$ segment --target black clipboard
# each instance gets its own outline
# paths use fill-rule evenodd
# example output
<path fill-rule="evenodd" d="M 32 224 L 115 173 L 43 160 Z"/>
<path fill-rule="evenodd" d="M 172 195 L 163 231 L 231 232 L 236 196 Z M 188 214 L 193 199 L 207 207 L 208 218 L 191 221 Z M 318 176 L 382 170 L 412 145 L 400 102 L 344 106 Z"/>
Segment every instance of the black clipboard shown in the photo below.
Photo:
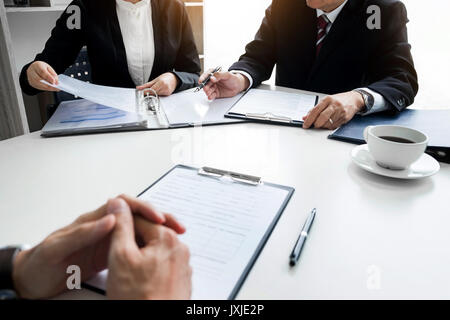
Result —
<path fill-rule="evenodd" d="M 245 94 L 241 99 L 236 102 L 228 111 L 225 115 L 226 118 L 231 118 L 250 121 L 255 122 L 268 124 L 290 126 L 299 127 L 303 127 L 303 121 L 294 120 L 290 118 L 281 116 L 274 115 L 270 113 L 258 114 L 245 114 L 233 112 L 233 108 L 238 104 L 244 102 L 242 101 L 245 97 Z M 311 110 L 319 101 L 319 96 L 312 94 L 304 94 L 302 95 L 307 95 L 314 96 L 315 100 L 314 105 L 311 105 Z"/>
<path fill-rule="evenodd" d="M 285 190 L 288 192 L 279 209 L 272 220 L 263 236 L 260 240 L 252 256 L 249 260 L 241 275 L 228 296 L 228 300 L 234 300 L 245 281 L 249 273 L 254 265 L 275 228 L 280 218 L 291 198 L 295 190 L 294 188 L 276 184 L 264 182 L 261 178 L 244 174 L 221 170 L 207 167 L 199 168 L 183 165 L 176 165 L 138 195 L 138 197 L 142 196 L 153 187 L 155 186 L 175 170 L 180 168 L 194 171 L 205 176 L 209 176 L 214 179 L 219 175 L 227 175 L 235 178 L 236 183 L 246 183 L 253 184 L 256 188 L 259 183 L 263 183 L 268 186 Z M 84 282 L 83 287 L 105 295 L 105 291 L 101 289 L 85 283 Z"/>

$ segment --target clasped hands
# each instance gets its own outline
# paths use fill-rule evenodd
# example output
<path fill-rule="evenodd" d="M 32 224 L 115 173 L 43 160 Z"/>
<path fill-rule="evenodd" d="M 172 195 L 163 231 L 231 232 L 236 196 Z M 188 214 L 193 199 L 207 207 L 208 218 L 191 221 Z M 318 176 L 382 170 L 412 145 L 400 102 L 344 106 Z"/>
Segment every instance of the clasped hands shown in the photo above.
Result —
<path fill-rule="evenodd" d="M 357 92 L 351 91 L 343 93 L 328 96 L 322 99 L 303 119 L 303 129 L 315 128 L 333 130 L 338 128 L 352 119 L 358 112 L 362 110 L 365 104 L 363 97 Z M 204 87 L 204 91 L 210 101 L 219 98 L 223 98 L 232 97 L 248 89 L 250 85 L 249 80 L 243 75 L 239 73 L 227 72 L 216 72 L 211 78 L 208 84 Z M 203 82 L 214 69 L 210 69 L 199 78 L 199 83 Z"/>
<path fill-rule="evenodd" d="M 185 232 L 185 228 L 172 215 L 159 213 L 146 202 L 126 195 L 110 200 L 104 205 L 96 210 L 81 216 L 71 224 L 53 233 L 34 248 L 19 252 L 14 260 L 13 271 L 13 280 L 16 291 L 20 297 L 28 299 L 41 299 L 53 297 L 67 290 L 66 282 L 68 275 L 65 270 L 71 265 L 77 265 L 81 271 L 81 280 L 85 281 L 104 269 L 109 268 L 107 283 L 107 297 L 113 299 L 189 299 L 191 292 L 191 280 L 192 270 L 189 264 L 190 255 L 187 246 L 180 242 L 177 235 Z"/>

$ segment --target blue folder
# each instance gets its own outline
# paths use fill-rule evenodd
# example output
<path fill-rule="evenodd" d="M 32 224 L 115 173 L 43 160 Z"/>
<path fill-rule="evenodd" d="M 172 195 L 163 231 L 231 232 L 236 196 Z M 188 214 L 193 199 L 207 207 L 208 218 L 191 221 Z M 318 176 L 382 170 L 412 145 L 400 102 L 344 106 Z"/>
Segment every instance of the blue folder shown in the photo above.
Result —
<path fill-rule="evenodd" d="M 395 115 L 383 113 L 366 116 L 356 116 L 354 119 L 331 134 L 328 138 L 357 144 L 361 144 L 365 143 L 363 135 L 364 130 L 367 126 L 374 125 L 397 125 L 409 127 L 426 133 L 430 139 L 427 153 L 434 157 L 440 162 L 450 163 L 450 110 L 416 110 L 408 109 Z"/>

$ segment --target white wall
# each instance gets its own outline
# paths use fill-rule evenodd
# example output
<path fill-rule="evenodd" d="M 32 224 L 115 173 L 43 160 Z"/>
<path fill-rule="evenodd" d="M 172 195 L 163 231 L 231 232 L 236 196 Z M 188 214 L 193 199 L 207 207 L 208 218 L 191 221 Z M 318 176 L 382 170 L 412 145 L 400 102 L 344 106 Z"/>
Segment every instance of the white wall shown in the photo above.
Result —
<path fill-rule="evenodd" d="M 205 69 L 219 65 L 227 68 L 241 56 L 245 51 L 245 45 L 253 39 L 259 27 L 264 16 L 265 10 L 270 4 L 272 0 L 205 0 L 205 12 L 204 16 L 205 34 Z"/>
<path fill-rule="evenodd" d="M 412 46 L 412 52 L 419 78 L 419 84 L 420 88 L 414 107 L 421 108 L 450 108 L 450 34 L 448 26 L 448 15 L 450 11 L 450 1 L 446 0 L 403 0 L 407 8 L 410 22 L 408 25 L 410 42 Z"/>

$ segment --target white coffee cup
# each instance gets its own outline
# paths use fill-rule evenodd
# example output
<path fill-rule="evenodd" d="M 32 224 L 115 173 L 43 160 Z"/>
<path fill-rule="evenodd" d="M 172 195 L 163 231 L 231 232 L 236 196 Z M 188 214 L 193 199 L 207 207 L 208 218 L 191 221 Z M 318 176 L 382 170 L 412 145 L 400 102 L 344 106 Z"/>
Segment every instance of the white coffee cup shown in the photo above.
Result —
<path fill-rule="evenodd" d="M 429 139 L 426 134 L 410 128 L 392 125 L 381 125 L 379 126 L 368 126 L 364 132 L 364 137 L 368 145 L 369 151 L 379 166 L 393 170 L 403 170 L 407 168 L 421 157 L 424 153 L 427 147 Z"/>

